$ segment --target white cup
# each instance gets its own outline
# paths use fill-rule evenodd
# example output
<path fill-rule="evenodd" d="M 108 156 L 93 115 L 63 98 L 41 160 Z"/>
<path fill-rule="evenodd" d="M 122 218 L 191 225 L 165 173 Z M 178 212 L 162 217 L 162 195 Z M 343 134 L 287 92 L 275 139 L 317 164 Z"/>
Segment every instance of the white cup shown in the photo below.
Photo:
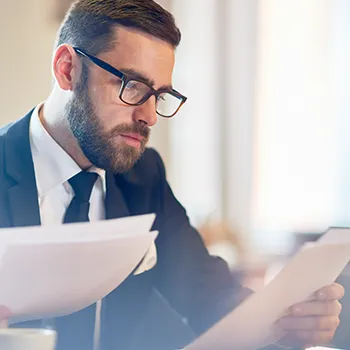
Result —
<path fill-rule="evenodd" d="M 0 329 L 0 349 L 3 350 L 55 350 L 56 338 L 56 332 L 51 330 L 41 329 L 22 329 L 9 328 L 5 329 Z"/>

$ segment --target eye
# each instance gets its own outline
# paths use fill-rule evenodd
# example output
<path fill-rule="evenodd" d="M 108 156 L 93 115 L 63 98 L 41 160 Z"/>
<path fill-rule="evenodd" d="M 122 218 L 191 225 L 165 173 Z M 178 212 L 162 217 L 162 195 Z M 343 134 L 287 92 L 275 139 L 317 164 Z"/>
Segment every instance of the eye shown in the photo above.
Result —
<path fill-rule="evenodd" d="M 136 81 L 129 81 L 126 86 L 125 88 L 129 90 L 139 90 L 140 88 L 140 83 Z"/>
<path fill-rule="evenodd" d="M 158 97 L 158 101 L 164 102 L 165 101 L 166 101 L 165 95 L 164 94 L 160 94 Z"/>

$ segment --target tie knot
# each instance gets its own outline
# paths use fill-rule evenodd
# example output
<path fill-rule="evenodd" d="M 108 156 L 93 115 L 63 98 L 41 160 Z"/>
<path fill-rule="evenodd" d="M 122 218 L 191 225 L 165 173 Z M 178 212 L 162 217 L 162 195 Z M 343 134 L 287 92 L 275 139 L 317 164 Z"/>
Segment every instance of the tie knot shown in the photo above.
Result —
<path fill-rule="evenodd" d="M 68 180 L 73 189 L 76 197 L 81 201 L 84 202 L 89 202 L 92 190 L 93 187 L 97 179 L 98 175 L 97 173 L 82 171 Z"/>

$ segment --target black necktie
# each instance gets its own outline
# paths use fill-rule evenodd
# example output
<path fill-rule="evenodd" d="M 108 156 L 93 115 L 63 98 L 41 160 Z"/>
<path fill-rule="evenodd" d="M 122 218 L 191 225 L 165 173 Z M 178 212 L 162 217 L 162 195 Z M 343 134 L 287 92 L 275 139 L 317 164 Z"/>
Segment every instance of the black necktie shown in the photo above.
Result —
<path fill-rule="evenodd" d="M 96 173 L 82 171 L 76 175 L 68 180 L 73 189 L 75 195 L 66 211 L 64 219 L 64 223 L 83 222 L 89 221 L 90 198 L 93 186 L 96 181 L 98 176 Z"/>
<path fill-rule="evenodd" d="M 92 350 L 93 348 L 96 306 L 96 304 L 94 304 L 80 311 L 67 316 L 56 318 L 53 322 L 53 326 L 59 334 L 57 346 L 58 349 L 77 349 Z M 95 182 L 96 182 L 98 175 L 94 173 L 82 171 L 70 179 L 68 180 L 73 189 L 75 195 L 66 211 L 64 219 L 64 223 L 83 222 L 89 221 L 90 196 Z"/>

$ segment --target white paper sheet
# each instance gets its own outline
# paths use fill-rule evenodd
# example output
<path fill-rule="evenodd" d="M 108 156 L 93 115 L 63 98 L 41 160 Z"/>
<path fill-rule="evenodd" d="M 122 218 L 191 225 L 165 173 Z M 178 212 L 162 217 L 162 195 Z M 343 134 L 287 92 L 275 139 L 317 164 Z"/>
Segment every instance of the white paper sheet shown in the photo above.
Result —
<path fill-rule="evenodd" d="M 334 282 L 350 259 L 350 234 L 346 238 L 344 233 L 339 240 L 339 232 L 330 230 L 325 238 L 319 242 L 308 245 L 297 254 L 293 258 L 267 286 L 250 297 L 227 316 L 193 343 L 185 349 L 188 350 L 221 349 L 249 350 L 260 348 L 273 340 L 274 323 L 279 319 L 290 306 L 308 299 L 315 292 L 321 288 Z"/>
<path fill-rule="evenodd" d="M 89 223 L 59 225 L 61 226 L 6 229 L 0 230 L 0 305 L 5 305 L 13 312 L 14 316 L 9 323 L 33 319 L 65 315 L 87 307 L 108 294 L 118 286 L 136 267 L 145 255 L 157 236 L 157 232 L 150 232 L 155 215 L 149 215 Z"/>
<path fill-rule="evenodd" d="M 44 226 L 19 227 L 4 229 L 0 229 L 0 242 L 2 243 L 7 242 L 14 243 L 18 241 L 22 243 L 25 242 L 32 243 L 36 241 L 44 242 L 46 241 L 53 242 L 86 240 L 99 240 L 105 237 L 109 237 L 112 235 L 118 235 L 118 237 L 125 235 L 129 236 L 133 234 L 137 235 L 149 232 L 155 219 L 155 214 L 149 214 L 145 215 L 125 217 L 118 219 L 106 220 L 90 223 L 76 223 L 60 225 Z"/>
<path fill-rule="evenodd" d="M 317 244 L 340 244 L 344 243 L 347 244 L 349 243 L 350 233 L 350 228 L 334 227 L 335 228 L 331 228 L 317 240 Z"/>
<path fill-rule="evenodd" d="M 314 347 L 306 349 L 307 350 L 341 350 L 343 349 L 339 349 L 327 347 L 316 346 L 318 347 Z"/>

